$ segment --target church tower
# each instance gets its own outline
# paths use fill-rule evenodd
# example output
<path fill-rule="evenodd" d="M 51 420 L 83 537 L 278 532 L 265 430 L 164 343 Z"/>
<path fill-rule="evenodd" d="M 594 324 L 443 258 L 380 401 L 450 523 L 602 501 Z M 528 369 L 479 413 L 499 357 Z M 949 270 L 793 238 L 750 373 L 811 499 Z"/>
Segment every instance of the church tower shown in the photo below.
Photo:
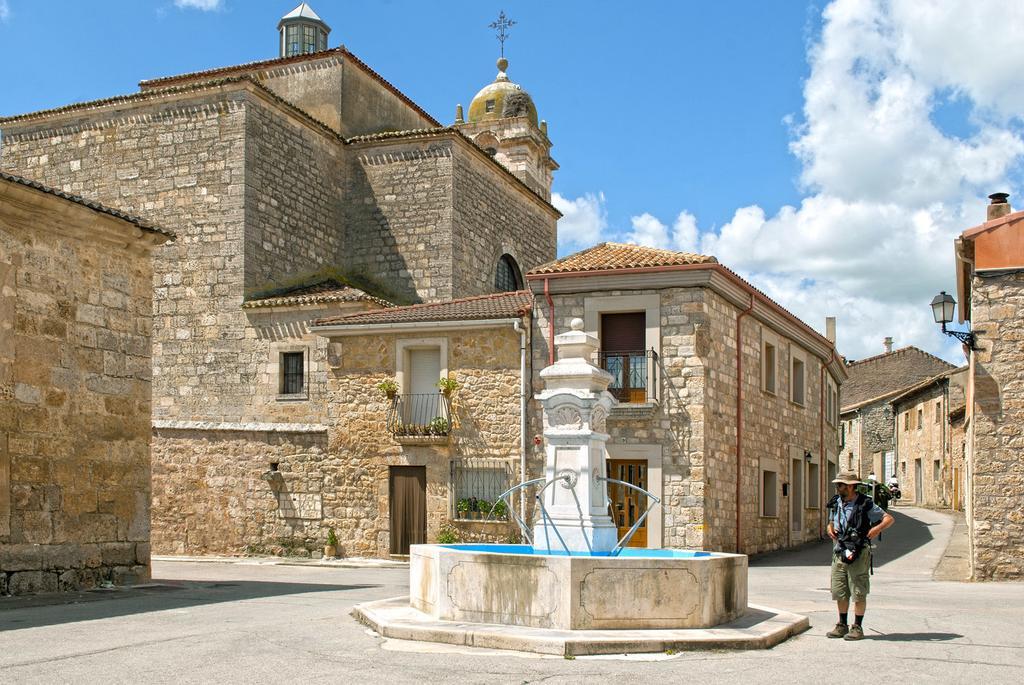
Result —
<path fill-rule="evenodd" d="M 278 27 L 280 35 L 280 57 L 287 57 L 320 51 L 327 49 L 327 38 L 330 31 L 329 27 L 307 3 L 303 2 L 280 20 Z"/>
<path fill-rule="evenodd" d="M 509 63 L 503 54 L 503 44 L 506 37 L 505 30 L 516 22 L 508 21 L 503 12 L 491 27 L 498 29 L 498 38 L 502 45 L 502 55 L 497 62 L 498 73 L 494 81 L 481 89 L 471 101 L 468 116 L 464 117 L 462 106 L 457 105 L 455 127 L 486 151 L 545 199 L 550 201 L 553 172 L 559 167 L 549 154 L 552 144 L 547 134 L 547 122 L 538 120 L 537 109 L 530 95 L 519 85 L 510 80 L 507 73 Z"/>

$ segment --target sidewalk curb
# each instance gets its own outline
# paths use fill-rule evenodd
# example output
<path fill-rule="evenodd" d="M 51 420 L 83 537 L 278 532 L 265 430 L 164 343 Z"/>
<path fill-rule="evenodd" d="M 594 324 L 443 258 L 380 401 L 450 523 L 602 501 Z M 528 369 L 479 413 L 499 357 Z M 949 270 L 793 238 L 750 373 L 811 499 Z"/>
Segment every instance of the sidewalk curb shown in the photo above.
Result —
<path fill-rule="evenodd" d="M 398 561 L 382 559 L 362 558 L 341 558 L 333 560 L 309 559 L 298 557 L 268 557 L 260 556 L 240 557 L 218 556 L 152 555 L 150 560 L 161 562 L 192 563 L 213 563 L 260 566 L 290 566 L 336 568 L 368 568 L 391 569 L 407 569 L 409 565 L 408 561 Z"/>

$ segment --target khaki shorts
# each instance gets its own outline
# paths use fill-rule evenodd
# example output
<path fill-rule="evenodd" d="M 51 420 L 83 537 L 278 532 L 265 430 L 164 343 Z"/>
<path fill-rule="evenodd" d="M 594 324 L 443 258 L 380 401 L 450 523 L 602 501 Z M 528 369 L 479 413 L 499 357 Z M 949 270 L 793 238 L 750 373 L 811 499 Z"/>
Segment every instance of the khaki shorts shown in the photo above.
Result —
<path fill-rule="evenodd" d="M 854 601 L 866 598 L 870 591 L 870 548 L 865 548 L 853 563 L 848 564 L 833 556 L 831 571 L 831 594 L 833 600 L 849 599 L 852 595 Z"/>

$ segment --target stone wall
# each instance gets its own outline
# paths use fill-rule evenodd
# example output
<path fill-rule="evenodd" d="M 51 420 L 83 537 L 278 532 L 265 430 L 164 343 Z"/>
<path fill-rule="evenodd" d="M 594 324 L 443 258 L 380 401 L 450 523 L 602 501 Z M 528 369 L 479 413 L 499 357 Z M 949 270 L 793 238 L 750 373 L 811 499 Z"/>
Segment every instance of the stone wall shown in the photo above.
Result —
<path fill-rule="evenodd" d="M 346 190 L 347 268 L 356 273 L 371 275 L 380 282 L 388 284 L 393 300 L 399 303 L 452 299 L 452 254 L 451 250 L 453 141 L 445 139 L 430 139 L 423 141 L 389 141 L 374 144 L 362 143 L 347 148 L 352 154 Z"/>
<path fill-rule="evenodd" d="M 896 456 L 898 465 L 898 475 L 902 496 L 901 501 L 927 507 L 948 507 L 948 494 L 945 484 L 950 475 L 946 455 L 948 416 L 946 411 L 945 390 L 943 385 L 937 384 L 930 388 L 895 404 L 898 419 Z M 919 460 L 921 471 L 921 498 L 917 498 L 918 482 L 916 464 Z M 909 429 L 907 425 L 908 414 L 910 418 Z M 919 412 L 922 420 L 918 421 Z"/>
<path fill-rule="evenodd" d="M 464 147 L 458 147 L 453 160 L 454 188 L 452 214 L 453 293 L 455 297 L 479 295 L 494 292 L 497 264 L 503 254 L 510 254 L 516 261 L 523 274 L 533 268 L 556 258 L 556 212 L 550 207 L 536 198 L 532 192 L 521 188 L 490 163 Z"/>
<path fill-rule="evenodd" d="M 950 497 L 949 505 L 953 510 L 960 511 L 964 510 L 966 486 L 967 479 L 966 444 L 967 439 L 963 411 L 959 415 L 949 420 L 950 442 L 950 467 L 948 481 Z"/>
<path fill-rule="evenodd" d="M 52 215 L 37 215 L 35 221 L 13 223 L 5 199 L 0 202 L 0 594 L 76 590 L 108 581 L 127 584 L 149 578 L 150 408 L 150 356 L 152 272 L 148 250 L 124 247 L 135 242 L 129 225 L 81 207 L 57 207 Z M 92 232 L 99 226 L 117 223 L 122 242 L 104 242 Z M 71 204 L 33 191 L 35 202 Z M 76 224 L 76 212 L 96 217 L 93 223 Z"/>
<path fill-rule="evenodd" d="M 344 259 L 345 229 L 342 196 L 347 165 L 343 163 L 343 152 L 336 138 L 298 121 L 277 109 L 253 101 L 246 109 L 245 182 L 245 284 L 247 292 L 270 289 L 324 267 L 339 267 Z"/>
<path fill-rule="evenodd" d="M 824 485 L 827 465 L 820 446 L 824 434 L 826 451 L 835 454 L 837 447 L 837 429 L 824 421 L 821 398 L 821 360 L 804 351 L 805 404 L 801 405 L 791 400 L 791 362 L 794 349 L 800 350 L 799 345 L 748 314 L 741 323 L 743 366 L 743 414 L 742 461 L 740 476 L 740 549 L 736 551 L 736 320 L 740 310 L 715 293 L 707 290 L 706 307 L 708 314 L 707 426 L 706 431 L 708 481 L 706 503 L 709 519 L 707 548 L 753 554 L 795 545 L 819 537 L 824 524 L 824 506 L 830 489 Z M 774 394 L 764 389 L 762 347 L 766 334 L 772 335 L 776 350 L 776 385 Z M 777 516 L 764 516 L 761 498 L 763 470 L 777 473 Z M 795 474 L 803 483 L 802 501 L 797 502 L 794 491 Z M 800 508 L 800 516 L 794 525 L 793 506 Z M 818 492 L 817 503 L 811 495 L 812 486 Z M 793 474 L 794 465 L 801 471 Z"/>
<path fill-rule="evenodd" d="M 1019 532 L 1024 521 L 1024 509 L 1020 506 L 1024 493 L 1024 461 L 1021 457 L 1022 440 L 1021 427 L 1024 423 L 1024 385 L 1021 372 L 1024 354 L 1020 341 L 1024 336 L 1024 274 L 1018 272 L 1001 275 L 975 276 L 972 283 L 971 322 L 980 349 L 971 355 L 971 371 L 973 390 L 973 406 L 970 420 L 968 517 L 971 522 L 972 550 L 971 566 L 973 579 L 1019 579 L 1024 577 L 1024 543 Z"/>
<path fill-rule="evenodd" d="M 860 423 L 860 450 L 854 454 L 852 467 L 862 478 L 866 478 L 871 472 L 880 473 L 881 469 L 880 455 L 895 449 L 894 426 L 894 416 L 891 404 L 887 402 L 881 402 L 866 406 L 859 409 Z M 888 473 L 885 478 L 893 475 Z"/>

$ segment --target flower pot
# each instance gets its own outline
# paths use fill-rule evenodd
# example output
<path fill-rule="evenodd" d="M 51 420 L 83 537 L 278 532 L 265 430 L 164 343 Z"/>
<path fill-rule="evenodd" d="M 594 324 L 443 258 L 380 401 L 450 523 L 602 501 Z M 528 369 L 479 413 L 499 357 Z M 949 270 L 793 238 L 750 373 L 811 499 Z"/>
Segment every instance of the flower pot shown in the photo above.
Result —
<path fill-rule="evenodd" d="M 332 545 L 325 545 L 324 550 L 324 558 L 333 558 L 337 556 L 337 547 Z"/>

